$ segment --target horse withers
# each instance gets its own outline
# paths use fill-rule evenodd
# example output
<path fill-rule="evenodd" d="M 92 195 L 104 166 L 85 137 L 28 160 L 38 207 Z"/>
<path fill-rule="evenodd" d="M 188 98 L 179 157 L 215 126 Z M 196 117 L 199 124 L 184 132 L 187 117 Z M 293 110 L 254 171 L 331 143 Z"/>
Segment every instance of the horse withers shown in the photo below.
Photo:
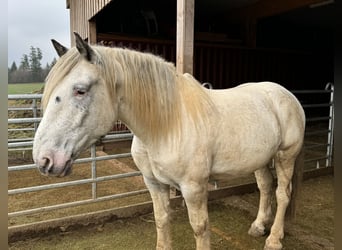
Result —
<path fill-rule="evenodd" d="M 255 236 L 264 235 L 266 225 L 272 221 L 271 201 L 272 177 L 268 162 L 274 159 L 278 185 L 276 191 L 277 208 L 273 223 L 265 244 L 265 249 L 282 249 L 281 240 L 284 236 L 284 222 L 285 212 L 291 199 L 297 191 L 294 178 L 302 169 L 294 163 L 300 154 L 303 143 L 305 124 L 304 112 L 298 100 L 286 89 L 272 82 L 246 83 L 233 88 L 222 90 L 210 90 L 203 87 L 190 74 L 177 74 L 174 65 L 156 56 L 127 49 L 87 45 L 76 32 L 76 47 L 68 49 L 54 41 L 54 45 L 60 57 L 48 75 L 43 95 L 42 103 L 44 114 L 34 139 L 33 158 L 41 173 L 45 175 L 62 177 L 71 173 L 72 164 L 81 152 L 109 131 L 117 120 L 123 121 L 134 134 L 131 151 L 134 161 L 141 172 L 152 198 L 157 231 L 157 249 L 171 249 L 169 188 L 174 186 L 182 192 L 188 211 L 190 223 L 194 231 L 197 249 L 210 249 L 210 232 L 207 205 L 209 178 L 219 179 L 242 176 L 254 172 L 260 192 L 260 202 L 258 214 L 248 233 Z"/>

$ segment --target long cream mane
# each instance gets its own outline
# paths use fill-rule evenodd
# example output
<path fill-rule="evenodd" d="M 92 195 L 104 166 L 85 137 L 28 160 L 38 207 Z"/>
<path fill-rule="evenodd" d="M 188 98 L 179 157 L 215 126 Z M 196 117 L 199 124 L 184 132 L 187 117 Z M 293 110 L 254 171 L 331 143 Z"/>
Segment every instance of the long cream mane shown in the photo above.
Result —
<path fill-rule="evenodd" d="M 186 110 L 186 115 L 198 126 L 206 121 L 214 106 L 204 89 L 194 78 L 178 74 L 176 72 L 175 66 L 159 57 L 147 53 L 143 53 L 127 49 L 115 48 L 111 48 L 100 46 L 91 46 L 97 55 L 97 62 L 95 62 L 99 67 L 99 73 L 105 81 L 114 103 L 114 98 L 116 98 L 116 85 L 121 83 L 133 114 L 134 122 L 145 128 L 147 133 L 156 139 L 174 132 L 178 133 L 182 125 L 182 117 L 185 118 L 181 110 Z M 58 60 L 48 75 L 42 101 L 43 108 L 45 108 L 54 89 L 63 79 L 77 64 L 82 58 L 76 49 L 72 48 Z"/>

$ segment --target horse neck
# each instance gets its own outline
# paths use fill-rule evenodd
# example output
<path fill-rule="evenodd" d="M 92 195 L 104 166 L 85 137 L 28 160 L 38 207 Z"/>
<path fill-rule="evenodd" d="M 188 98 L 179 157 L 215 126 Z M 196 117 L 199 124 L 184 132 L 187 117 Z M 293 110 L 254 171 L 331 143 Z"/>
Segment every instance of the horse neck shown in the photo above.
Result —
<path fill-rule="evenodd" d="M 141 53 L 126 51 L 133 54 L 123 56 L 120 61 L 122 68 L 125 69 L 124 76 L 124 82 L 118 94 L 120 99 L 119 110 L 119 119 L 125 123 L 136 136 L 150 144 L 159 142 L 173 133 L 176 133 L 179 128 L 179 117 L 181 113 L 181 100 L 179 90 L 177 89 L 176 74 L 174 68 L 168 63 L 159 58 Z"/>
<path fill-rule="evenodd" d="M 123 86 L 120 91 L 119 119 L 126 123 L 133 133 L 140 138 L 152 143 L 165 142 L 165 139 L 174 138 L 180 138 L 185 123 L 196 129 L 203 129 L 203 124 L 208 124 L 209 117 L 214 111 L 214 106 L 208 94 L 193 77 L 187 74 L 183 75 L 178 75 L 173 65 L 164 61 L 160 58 L 147 54 L 129 51 L 126 53 L 121 54 L 119 62 L 123 70 L 125 68 Z"/>

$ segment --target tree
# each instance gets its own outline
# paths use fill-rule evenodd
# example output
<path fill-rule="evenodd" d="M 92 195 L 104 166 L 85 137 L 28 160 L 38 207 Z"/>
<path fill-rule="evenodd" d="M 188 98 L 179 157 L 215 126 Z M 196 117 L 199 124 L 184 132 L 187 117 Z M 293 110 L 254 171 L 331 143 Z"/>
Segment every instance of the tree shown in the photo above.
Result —
<path fill-rule="evenodd" d="M 30 68 L 33 72 L 37 72 L 37 71 L 41 70 L 41 62 L 40 62 L 42 58 L 42 53 L 40 49 L 32 46 L 30 48 L 31 51 L 30 52 L 29 58 L 30 64 Z"/>
<path fill-rule="evenodd" d="M 26 71 L 28 71 L 30 68 L 28 56 L 25 54 L 24 54 L 21 60 L 20 64 L 19 69 Z"/>
<path fill-rule="evenodd" d="M 32 80 L 35 81 L 42 81 L 42 70 L 41 65 L 42 53 L 40 49 L 32 46 L 30 48 L 29 63 L 30 61 L 30 69 L 32 73 Z"/>
<path fill-rule="evenodd" d="M 18 70 L 17 66 L 15 62 L 14 61 L 9 69 L 8 67 L 8 80 L 9 82 L 13 82 L 15 79 L 16 73 Z"/>
<path fill-rule="evenodd" d="M 42 68 L 41 63 L 42 57 L 43 59 L 43 54 L 40 48 L 31 46 L 29 55 L 23 54 L 18 68 L 14 61 L 9 69 L 8 67 L 8 81 L 11 83 L 39 82 L 43 82 L 52 67 L 56 62 L 56 58 L 53 58 L 51 64 L 47 63 L 45 68 Z"/>
<path fill-rule="evenodd" d="M 17 66 L 15 62 L 13 62 L 9 70 L 10 73 L 15 72 L 17 70 Z"/>

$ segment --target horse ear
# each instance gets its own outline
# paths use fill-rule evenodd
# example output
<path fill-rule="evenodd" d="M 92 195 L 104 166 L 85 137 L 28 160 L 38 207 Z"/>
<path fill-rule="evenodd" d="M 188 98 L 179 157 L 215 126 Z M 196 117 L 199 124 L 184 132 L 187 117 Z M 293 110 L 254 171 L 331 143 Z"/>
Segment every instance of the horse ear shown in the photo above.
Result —
<path fill-rule="evenodd" d="M 55 40 L 53 39 L 51 39 L 51 41 L 59 57 L 63 56 L 68 50 L 69 49 L 65 47 Z"/>
<path fill-rule="evenodd" d="M 76 47 L 79 52 L 84 58 L 90 62 L 94 62 L 96 57 L 96 53 L 94 51 L 87 42 L 84 41 L 78 33 L 74 32 L 75 37 L 76 41 Z"/>

